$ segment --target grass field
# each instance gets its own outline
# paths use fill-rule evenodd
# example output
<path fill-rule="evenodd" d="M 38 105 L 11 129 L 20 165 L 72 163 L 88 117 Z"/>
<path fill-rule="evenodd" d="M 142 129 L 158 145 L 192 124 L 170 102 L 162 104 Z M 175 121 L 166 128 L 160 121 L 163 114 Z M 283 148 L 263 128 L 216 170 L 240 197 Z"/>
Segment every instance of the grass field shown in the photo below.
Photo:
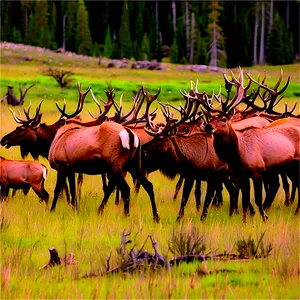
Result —
<path fill-rule="evenodd" d="M 98 216 L 97 209 L 103 196 L 100 176 L 85 175 L 79 213 L 75 213 L 64 198 L 59 199 L 55 213 L 51 213 L 44 203 L 39 203 L 37 196 L 31 190 L 26 197 L 20 191 L 6 203 L 0 203 L 0 227 L 1 299 L 96 298 L 186 298 L 299 299 L 300 250 L 299 245 L 299 218 L 294 215 L 296 203 L 288 207 L 284 206 L 284 194 L 281 188 L 268 214 L 270 219 L 264 224 L 258 212 L 243 225 L 241 214 L 229 217 L 229 205 L 228 194 L 224 192 L 224 205 L 220 208 L 210 208 L 208 218 L 204 223 L 200 221 L 200 213 L 195 210 L 194 195 L 189 201 L 182 224 L 175 223 L 180 203 L 172 200 L 176 181 L 171 181 L 157 172 L 148 176 L 154 187 L 156 200 L 161 219 L 159 225 L 153 222 L 150 202 L 143 188 L 138 195 L 131 193 L 130 216 L 125 219 L 122 205 L 116 207 L 112 196 L 102 216 Z M 161 101 L 183 103 L 179 89 L 189 89 L 190 81 L 199 78 L 200 86 L 208 92 L 223 85 L 222 73 L 196 73 L 176 70 L 176 66 L 166 65 L 164 71 L 151 71 L 120 69 L 106 69 L 98 67 L 96 59 L 86 60 L 86 65 L 78 60 L 68 60 L 61 54 L 55 54 L 41 51 L 36 53 L 29 47 L 33 61 L 21 60 L 22 50 L 1 48 L 0 98 L 5 94 L 8 85 L 13 85 L 18 96 L 18 84 L 25 86 L 36 80 L 36 86 L 28 92 L 25 107 L 32 101 L 33 111 L 40 100 L 44 99 L 42 109 L 44 122 L 50 125 L 60 117 L 54 102 L 61 104 L 63 99 L 67 99 L 67 112 L 75 108 L 78 97 L 76 81 L 81 81 L 84 90 L 91 84 L 94 93 L 103 96 L 108 82 L 114 86 L 117 100 L 124 93 L 124 111 L 129 110 L 132 94 L 143 83 L 153 92 L 162 87 Z M 179 265 L 170 270 L 158 270 L 154 272 L 150 269 L 134 274 L 117 274 L 84 278 L 89 273 L 100 274 L 104 271 L 107 258 L 112 248 L 111 268 L 119 263 L 116 249 L 120 244 L 122 231 L 131 231 L 131 238 L 138 249 L 150 233 L 156 240 L 160 252 L 169 259 L 173 256 L 167 248 L 174 231 L 190 232 L 195 228 L 202 235 L 206 248 L 205 253 L 237 253 L 237 241 L 251 238 L 257 243 L 262 235 L 264 245 L 272 244 L 272 251 L 268 257 L 238 261 L 210 261 Z M 279 69 L 283 68 L 284 80 L 290 75 L 292 81 L 284 95 L 290 107 L 299 97 L 300 88 L 299 64 L 285 66 L 265 66 L 244 70 L 256 76 L 263 73 L 263 69 L 268 70 L 268 84 L 273 87 L 279 76 Z M 53 79 L 41 75 L 41 68 L 52 63 L 73 69 L 76 80 L 70 88 L 61 89 Z M 73 251 L 77 265 L 40 269 L 49 259 L 48 249 L 54 246 L 62 256 Z M 16 127 L 8 107 L 1 102 L 0 133 L 2 137 Z M 39 160 L 47 166 L 49 171 L 45 187 L 52 199 L 56 175 L 44 158 Z M 97 108 L 88 94 L 82 115 L 84 120 L 91 119 L 88 110 L 97 115 Z M 0 155 L 10 159 L 21 159 L 19 149 L 0 147 Z M 154 253 L 150 241 L 144 246 L 149 252 Z M 128 175 L 127 180 L 132 188 L 131 179 Z"/>

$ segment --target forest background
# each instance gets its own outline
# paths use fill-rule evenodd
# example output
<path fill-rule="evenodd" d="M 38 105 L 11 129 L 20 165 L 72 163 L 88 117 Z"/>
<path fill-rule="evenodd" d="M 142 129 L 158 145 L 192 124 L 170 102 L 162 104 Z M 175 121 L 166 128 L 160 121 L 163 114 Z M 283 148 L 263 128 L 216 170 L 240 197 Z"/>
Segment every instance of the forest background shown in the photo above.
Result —
<path fill-rule="evenodd" d="M 23 1 L 1 1 L 1 41 L 20 43 L 52 49 L 59 48 L 79 54 L 116 59 L 126 58 L 133 60 L 153 60 L 184 64 L 199 64 L 222 67 L 251 66 L 259 64 L 283 65 L 299 61 L 299 1 L 187 1 L 55 1 Z"/>

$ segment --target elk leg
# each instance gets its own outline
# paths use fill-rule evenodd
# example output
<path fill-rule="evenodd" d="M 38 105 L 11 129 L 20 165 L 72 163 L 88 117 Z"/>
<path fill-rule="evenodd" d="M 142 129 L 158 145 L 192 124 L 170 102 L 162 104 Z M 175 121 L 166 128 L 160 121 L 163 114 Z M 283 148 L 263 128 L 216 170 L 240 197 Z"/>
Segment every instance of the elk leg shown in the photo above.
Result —
<path fill-rule="evenodd" d="M 267 183 L 266 196 L 265 200 L 263 204 L 263 209 L 267 209 L 270 208 L 270 207 L 273 202 L 279 188 L 280 187 L 279 178 L 277 174 L 268 174 L 268 175 L 263 177 L 264 182 L 266 182 Z"/>
<path fill-rule="evenodd" d="M 108 187 L 106 179 L 106 173 L 102 173 L 101 175 L 102 179 L 102 185 L 103 193 L 105 194 L 106 191 Z"/>
<path fill-rule="evenodd" d="M 72 200 L 71 199 L 71 204 L 76 211 L 77 209 L 77 202 L 76 195 L 75 178 L 75 173 L 71 173 L 67 175 L 70 187 L 71 198 Z"/>
<path fill-rule="evenodd" d="M 218 207 L 222 206 L 223 200 L 222 189 L 223 191 L 222 182 L 218 180 L 216 184 L 216 188 L 215 195 L 213 199 L 212 204 L 213 206 Z"/>
<path fill-rule="evenodd" d="M 186 178 L 185 177 L 183 190 L 181 204 L 179 213 L 177 219 L 177 221 L 180 221 L 184 215 L 184 209 L 186 205 L 191 191 L 194 183 L 194 179 L 192 178 Z"/>
<path fill-rule="evenodd" d="M 292 203 L 291 202 L 290 187 L 286 173 L 280 173 L 281 179 L 282 181 L 282 185 L 285 192 L 285 200 L 284 204 L 287 206 L 288 206 Z"/>
<path fill-rule="evenodd" d="M 196 179 L 195 194 L 196 203 L 196 207 L 197 211 L 199 211 L 201 206 L 201 181 L 200 179 Z"/>
<path fill-rule="evenodd" d="M 210 181 L 207 181 L 207 189 L 205 198 L 204 205 L 201 217 L 201 221 L 205 221 L 206 217 L 207 217 L 209 205 L 211 204 L 214 194 L 216 188 L 215 184 L 212 180 L 208 180 Z"/>
<path fill-rule="evenodd" d="M 242 193 L 242 198 L 243 216 L 243 222 L 246 223 L 246 219 L 248 207 L 250 203 L 250 183 L 249 178 L 242 178 L 244 177 L 240 178 L 241 189 Z"/>
<path fill-rule="evenodd" d="M 12 197 L 14 197 L 16 195 L 17 191 L 17 189 L 13 189 L 12 193 Z"/>
<path fill-rule="evenodd" d="M 122 174 L 116 174 L 115 178 L 117 186 L 120 190 L 121 191 L 121 195 L 124 201 L 124 212 L 125 216 L 129 216 L 129 210 L 130 192 L 130 188 Z"/>
<path fill-rule="evenodd" d="M 120 201 L 120 190 L 118 186 L 116 188 L 115 203 L 115 205 L 119 205 Z"/>
<path fill-rule="evenodd" d="M 268 218 L 264 210 L 262 203 L 262 185 L 263 183 L 262 178 L 256 178 L 254 179 L 253 180 L 254 188 L 255 198 L 255 202 L 259 209 L 259 211 L 263 219 L 263 221 L 266 221 L 267 217 Z"/>
<path fill-rule="evenodd" d="M 296 195 L 297 185 L 293 183 L 292 184 L 292 188 L 291 197 L 291 201 L 289 202 L 293 203 Z"/>
<path fill-rule="evenodd" d="M 239 214 L 238 207 L 238 202 L 239 188 L 235 186 L 233 182 L 226 176 L 223 180 L 225 186 L 230 196 L 230 205 L 229 216 L 232 216 L 233 213 Z"/>
<path fill-rule="evenodd" d="M 37 186 L 32 186 L 32 188 L 37 195 L 41 200 L 41 201 L 45 201 L 47 205 L 49 199 L 49 195 L 47 191 L 44 188 L 44 183 L 40 184 L 42 185 L 35 187 Z"/>
<path fill-rule="evenodd" d="M 9 187 L 5 184 L 1 184 L 1 196 L 3 201 L 7 201 L 9 191 Z"/>
<path fill-rule="evenodd" d="M 143 187 L 147 193 L 150 199 L 152 207 L 153 218 L 155 222 L 159 222 L 160 219 L 159 214 L 157 210 L 154 193 L 153 186 L 153 184 L 145 177 L 147 176 L 143 174 L 141 170 L 138 166 L 131 165 L 130 168 L 130 170 L 128 170 L 133 177 L 137 178 L 137 179 Z"/>
<path fill-rule="evenodd" d="M 108 183 L 106 190 L 105 189 L 104 197 L 98 209 L 98 214 L 103 213 L 105 205 L 106 205 L 109 198 L 113 191 L 114 191 L 115 187 L 115 181 L 110 176 Z"/>
<path fill-rule="evenodd" d="M 63 187 L 63 189 L 65 193 L 67 199 L 67 203 L 70 204 L 71 200 L 70 195 L 69 188 L 67 184 L 67 183 L 66 181 Z"/>
<path fill-rule="evenodd" d="M 183 183 L 184 178 L 181 176 L 180 177 L 178 181 L 177 181 L 175 190 L 173 198 L 174 202 L 176 200 L 181 187 Z"/>
<path fill-rule="evenodd" d="M 81 173 L 79 173 L 77 179 L 77 194 L 76 192 L 78 200 L 82 199 L 81 198 L 81 193 L 83 181 L 83 174 Z"/>
<path fill-rule="evenodd" d="M 51 207 L 50 212 L 51 210 L 51 212 L 55 210 L 56 205 L 59 195 L 63 188 L 66 184 L 66 174 L 59 172 L 57 172 L 57 177 L 56 184 L 54 192 L 54 196 Z"/>

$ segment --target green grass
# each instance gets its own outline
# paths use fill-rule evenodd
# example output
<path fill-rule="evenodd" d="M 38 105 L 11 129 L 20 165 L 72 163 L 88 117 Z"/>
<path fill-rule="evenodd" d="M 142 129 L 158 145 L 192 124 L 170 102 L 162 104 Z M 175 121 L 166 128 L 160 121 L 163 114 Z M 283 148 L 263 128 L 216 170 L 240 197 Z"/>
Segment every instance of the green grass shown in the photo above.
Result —
<path fill-rule="evenodd" d="M 172 200 L 176 182 L 163 177 L 160 173 L 153 173 L 148 177 L 154 186 L 157 205 L 162 221 L 158 224 L 153 222 L 150 202 L 144 189 L 137 195 L 131 192 L 130 217 L 124 218 L 122 205 L 115 207 L 113 195 L 101 216 L 96 212 L 103 196 L 100 176 L 84 176 L 84 181 L 79 213 L 75 213 L 64 198 L 59 199 L 55 213 L 49 213 L 49 207 L 39 202 L 37 197 L 31 190 L 26 197 L 20 192 L 6 203 L 0 203 L 0 278 L 1 284 L 0 299 L 99 298 L 226 298 L 232 299 L 283 298 L 300 299 L 299 284 L 299 217 L 294 216 L 296 202 L 288 207 L 284 207 L 284 192 L 280 190 L 271 208 L 268 212 L 269 220 L 264 224 L 258 212 L 243 225 L 241 215 L 229 216 L 229 204 L 228 193 L 224 193 L 224 204 L 220 209 L 210 208 L 208 218 L 203 224 L 200 220 L 200 213 L 196 212 L 194 196 L 188 202 L 182 227 L 187 231 L 194 225 L 204 238 L 207 253 L 236 253 L 236 241 L 252 237 L 256 242 L 264 232 L 264 244 L 273 244 L 273 250 L 268 258 L 252 259 L 247 262 L 235 261 L 211 261 L 189 264 L 183 264 L 169 271 L 163 270 L 155 273 L 148 271 L 142 274 L 134 274 L 130 275 L 118 274 L 101 277 L 83 278 L 87 273 L 102 273 L 110 248 L 113 254 L 111 260 L 111 267 L 118 265 L 118 258 L 115 250 L 120 244 L 120 238 L 123 230 L 132 231 L 131 238 L 140 230 L 135 242 L 139 247 L 150 233 L 157 240 L 160 252 L 170 259 L 172 255 L 168 250 L 168 242 L 174 230 L 181 227 L 175 222 L 180 203 Z M 161 71 L 119 70 L 99 68 L 95 60 L 88 60 L 86 66 L 78 59 L 72 60 L 61 55 L 51 53 L 55 59 L 61 61 L 63 66 L 74 65 L 75 79 L 81 82 L 84 90 L 91 84 L 94 92 L 105 98 L 104 90 L 109 82 L 115 87 L 117 100 L 124 92 L 125 112 L 130 107 L 132 94 L 142 82 L 154 93 L 158 87 L 162 87 L 162 94 L 159 99 L 166 102 L 176 98 L 176 104 L 184 102 L 178 90 L 182 88 L 189 89 L 190 81 L 199 78 L 201 86 L 208 91 L 223 84 L 222 74 L 212 73 L 197 74 L 186 71 L 176 71 L 175 66 L 166 65 L 170 70 Z M 39 82 L 28 94 L 25 107 L 32 100 L 33 112 L 40 100 L 45 99 L 42 108 L 44 122 L 51 124 L 60 117 L 54 102 L 61 104 L 64 97 L 67 101 L 67 111 L 71 112 L 75 108 L 78 97 L 76 82 L 68 89 L 61 89 L 54 80 L 41 75 L 41 67 L 50 53 L 34 52 L 30 49 L 33 61 L 22 61 L 17 51 L 10 55 L 1 54 L 1 95 L 5 94 L 8 85 L 14 85 L 16 94 L 18 84 L 27 85 L 34 81 Z M 66 253 L 74 252 L 78 266 L 58 267 L 45 270 L 38 269 L 49 260 L 48 248 L 55 246 L 62 257 Z M 286 100 L 291 104 L 300 97 L 294 94 L 299 92 L 299 65 L 282 66 L 285 76 L 291 76 L 291 82 L 285 94 Z M 7 106 L 2 103 L 0 107 L 1 118 L 0 125 L 1 137 L 14 129 L 16 125 Z M 250 70 L 253 75 L 263 74 L 264 67 L 268 70 L 270 86 L 274 85 L 279 75 L 279 67 L 264 66 Z M 50 201 L 53 195 L 56 174 L 45 159 L 40 159 L 48 167 L 49 172 L 45 187 L 50 194 Z M 88 94 L 82 115 L 83 119 L 90 120 L 89 111 L 97 114 L 97 108 Z M 0 155 L 12 159 L 20 159 L 19 148 L 6 149 L 1 146 Z M 145 247 L 150 253 L 154 252 L 149 241 Z M 132 187 L 131 179 L 128 175 L 128 181 Z"/>

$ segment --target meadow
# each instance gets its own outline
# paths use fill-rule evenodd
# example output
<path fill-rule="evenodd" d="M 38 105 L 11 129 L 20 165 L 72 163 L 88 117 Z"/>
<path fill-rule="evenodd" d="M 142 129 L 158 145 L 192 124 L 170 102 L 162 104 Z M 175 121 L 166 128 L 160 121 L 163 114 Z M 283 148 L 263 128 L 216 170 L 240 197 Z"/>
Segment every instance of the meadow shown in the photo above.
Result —
<path fill-rule="evenodd" d="M 184 220 L 179 224 L 175 223 L 181 200 L 173 201 L 176 180 L 172 181 L 156 172 L 149 175 L 149 180 L 153 183 L 156 200 L 161 219 L 159 224 L 153 222 L 150 201 L 142 188 L 137 196 L 132 189 L 130 204 L 130 216 L 125 219 L 122 205 L 116 206 L 112 195 L 102 215 L 96 213 L 103 196 L 100 176 L 85 175 L 79 212 L 74 212 L 63 196 L 58 202 L 55 212 L 51 213 L 45 203 L 40 203 L 32 189 L 26 197 L 19 190 L 15 197 L 0 203 L 0 227 L 1 299 L 32 299 L 67 298 L 71 299 L 128 298 L 178 298 L 275 299 L 299 299 L 300 250 L 299 245 L 299 218 L 294 215 L 297 200 L 289 207 L 284 206 L 284 194 L 281 187 L 268 213 L 269 219 L 264 223 L 258 212 L 243 225 L 241 214 L 229 217 L 229 196 L 224 190 L 224 205 L 219 208 L 210 208 L 206 222 L 200 222 L 200 213 L 196 211 L 194 197 L 192 193 L 186 208 Z M 189 89 L 191 80 L 199 79 L 199 89 L 209 92 L 223 85 L 223 74 L 218 72 L 195 73 L 185 70 L 178 70 L 177 66 L 164 64 L 164 71 L 155 71 L 120 69 L 105 69 L 98 66 L 96 59 L 72 59 L 61 54 L 28 49 L 33 60 L 29 61 L 22 59 L 25 50 L 1 48 L 0 98 L 5 94 L 9 85 L 13 86 L 17 97 L 19 83 L 23 88 L 36 80 L 36 84 L 28 93 L 23 107 L 27 108 L 31 100 L 33 113 L 40 100 L 44 99 L 41 110 L 43 114 L 42 121 L 52 125 L 60 115 L 54 103 L 63 104 L 63 99 L 67 100 L 67 111 L 71 113 L 76 106 L 78 97 L 76 82 L 81 81 L 83 91 L 90 85 L 97 97 L 105 98 L 104 90 L 110 85 L 114 86 L 117 100 L 124 93 L 123 100 L 125 113 L 131 106 L 133 94 L 142 83 L 153 93 L 162 88 L 158 101 L 171 102 L 176 105 L 184 101 L 179 89 Z M 150 268 L 138 273 L 102 275 L 107 259 L 112 248 L 111 267 L 117 266 L 120 262 L 116 250 L 120 244 L 122 231 L 131 232 L 130 237 L 139 249 L 150 233 L 157 242 L 160 253 L 169 259 L 173 256 L 168 247 L 172 235 L 180 230 L 188 234 L 195 230 L 202 236 L 206 254 L 221 253 L 237 253 L 237 241 L 252 239 L 257 243 L 263 234 L 263 245 L 272 245 L 272 250 L 267 257 L 251 258 L 247 261 L 228 261 L 210 260 L 175 266 L 170 270 L 158 270 L 154 272 Z M 286 100 L 290 108 L 299 97 L 300 88 L 299 64 L 285 66 L 263 66 L 243 69 L 255 77 L 263 75 L 263 69 L 268 70 L 267 84 L 272 87 L 278 79 L 282 67 L 284 75 L 283 83 L 289 75 L 291 80 L 281 105 L 282 110 Z M 74 83 L 68 88 L 61 89 L 52 78 L 42 75 L 42 69 L 49 66 L 60 66 L 74 71 Z M 49 259 L 48 248 L 55 246 L 61 256 L 73 252 L 78 265 L 60 266 L 47 269 L 40 269 Z M 1 137 L 15 129 L 17 125 L 5 103 L 0 103 L 0 133 Z M 45 187 L 52 201 L 56 175 L 45 159 L 39 159 L 49 168 Z M 89 110 L 94 115 L 98 114 L 98 109 L 88 94 L 82 114 L 83 120 L 90 120 Z M 0 147 L 0 155 L 8 159 L 21 159 L 18 147 L 7 149 Z M 143 248 L 154 253 L 149 239 Z M 15 112 L 22 111 L 22 107 L 13 107 Z M 126 176 L 128 183 L 133 187 L 130 176 Z M 85 276 L 92 273 L 96 276 Z"/>

